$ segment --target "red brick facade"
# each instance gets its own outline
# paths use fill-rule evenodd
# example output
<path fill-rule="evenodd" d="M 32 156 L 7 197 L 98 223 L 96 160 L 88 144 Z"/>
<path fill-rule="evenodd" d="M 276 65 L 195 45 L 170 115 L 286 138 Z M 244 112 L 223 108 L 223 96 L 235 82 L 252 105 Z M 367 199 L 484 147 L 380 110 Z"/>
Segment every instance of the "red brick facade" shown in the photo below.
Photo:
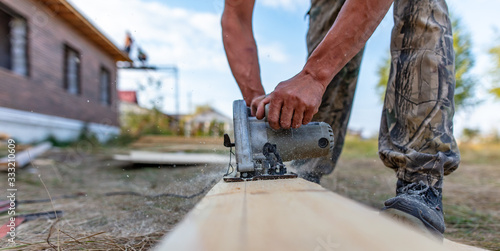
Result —
<path fill-rule="evenodd" d="M 0 2 L 13 10 L 26 19 L 28 31 L 28 76 L 20 76 L 4 68 L 0 68 L 0 107 L 4 107 L 84 121 L 118 126 L 116 79 L 117 70 L 115 61 L 110 54 L 87 38 L 80 32 L 76 30 L 44 5 L 34 0 L 0 0 Z M 81 53 L 80 58 L 80 94 L 75 95 L 67 92 L 64 88 L 64 65 L 65 45 L 70 47 Z M 99 78 L 102 67 L 110 72 L 111 92 L 111 105 L 105 105 L 100 103 L 100 85 Z"/>

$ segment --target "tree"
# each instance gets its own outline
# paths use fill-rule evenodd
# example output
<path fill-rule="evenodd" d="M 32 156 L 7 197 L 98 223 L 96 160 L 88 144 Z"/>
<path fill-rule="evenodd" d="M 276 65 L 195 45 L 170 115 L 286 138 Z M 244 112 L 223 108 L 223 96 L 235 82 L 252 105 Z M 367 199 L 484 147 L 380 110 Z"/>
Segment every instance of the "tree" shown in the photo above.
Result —
<path fill-rule="evenodd" d="M 163 114 L 160 110 L 155 107 L 152 109 L 145 109 L 141 112 L 136 112 L 132 111 L 125 114 L 124 120 L 122 124 L 122 131 L 134 136 L 145 135 L 149 134 L 158 135 L 172 135 L 173 133 L 171 129 L 170 120 L 167 115 Z"/>
<path fill-rule="evenodd" d="M 141 104 L 144 103 L 145 108 L 143 108 L 130 111 L 123 115 L 122 127 L 122 131 L 131 135 L 136 136 L 150 134 L 156 134 L 171 135 L 175 132 L 177 128 L 172 122 L 168 115 L 164 114 L 161 109 L 163 107 L 164 95 L 162 91 L 163 84 L 160 79 L 157 80 L 150 76 L 147 80 L 146 83 L 138 82 L 138 93 L 141 97 Z"/>
<path fill-rule="evenodd" d="M 379 64 L 378 68 L 377 73 L 379 76 L 379 80 L 376 86 L 376 91 L 379 96 L 382 103 L 384 102 L 385 94 L 390 72 L 391 64 L 391 57 L 389 53 L 389 56 L 384 58 L 382 62 L 382 63 Z"/>
<path fill-rule="evenodd" d="M 149 107 L 160 110 L 163 106 L 164 96 L 165 95 L 162 91 L 163 84 L 160 79 L 156 80 L 153 77 L 149 76 L 145 84 L 141 82 L 137 82 L 138 88 L 138 93 L 145 101 Z"/>
<path fill-rule="evenodd" d="M 493 87 L 489 90 L 490 93 L 494 95 L 497 99 L 500 99 L 500 45 L 491 48 L 489 51 L 490 56 L 493 58 L 493 68 L 492 72 L 494 83 Z"/>
<path fill-rule="evenodd" d="M 454 99 L 456 108 L 457 110 L 461 110 L 479 104 L 475 96 L 475 89 L 477 85 L 477 81 L 474 75 L 470 71 L 473 67 L 475 62 L 472 54 L 471 37 L 470 35 L 462 25 L 460 19 L 452 17 L 453 39 L 453 47 L 455 51 L 455 78 L 456 82 Z M 381 96 L 382 103 L 384 98 L 387 83 L 390 71 L 391 59 L 389 56 L 388 58 L 384 58 L 378 69 L 379 80 L 376 86 L 377 93 Z M 498 63 L 500 67 L 500 55 L 498 53 L 499 59 Z M 500 45 L 498 51 L 500 53 Z"/>
<path fill-rule="evenodd" d="M 472 52 L 472 48 L 471 37 L 467 30 L 463 27 L 459 18 L 452 18 L 453 38 L 453 45 L 455 52 L 455 77 L 456 81 L 455 94 L 455 106 L 459 109 L 473 106 L 479 102 L 475 98 L 475 88 L 477 85 L 477 81 L 474 75 L 469 71 L 474 67 L 475 61 Z"/>
<path fill-rule="evenodd" d="M 477 139 L 480 134 L 480 130 L 475 128 L 464 128 L 462 132 L 462 138 L 463 138 L 465 142 L 470 142 L 476 139 Z"/>

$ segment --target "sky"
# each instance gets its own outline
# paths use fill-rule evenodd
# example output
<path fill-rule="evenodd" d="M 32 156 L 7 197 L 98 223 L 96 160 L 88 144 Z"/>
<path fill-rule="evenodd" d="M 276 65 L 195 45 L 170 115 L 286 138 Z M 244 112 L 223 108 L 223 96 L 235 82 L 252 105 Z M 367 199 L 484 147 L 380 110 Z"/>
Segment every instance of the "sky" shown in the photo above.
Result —
<path fill-rule="evenodd" d="M 135 41 L 135 45 L 141 47 L 148 55 L 150 65 L 169 67 L 174 65 L 179 69 L 178 88 L 180 113 L 191 113 L 196 106 L 208 104 L 228 116 L 232 116 L 232 101 L 242 97 L 228 66 L 222 43 L 220 19 L 224 4 L 224 0 L 69 0 L 83 15 L 120 48 L 123 47 L 126 30 L 130 31 Z M 278 83 L 291 77 L 300 71 L 306 59 L 305 35 L 307 31 L 308 21 L 306 14 L 309 7 L 309 0 L 256 0 L 253 25 L 259 53 L 262 82 L 267 93 L 271 92 Z M 495 101 L 485 92 L 492 82 L 487 73 L 491 68 L 491 60 L 487 54 L 488 49 L 494 46 L 500 36 L 500 22 L 496 13 L 500 6 L 500 1 L 492 0 L 448 0 L 448 7 L 454 15 L 461 18 L 464 28 L 471 34 L 476 64 L 472 71 L 479 80 L 478 97 L 482 102 L 476 108 L 465 111 L 458 111 L 455 117 L 455 134 L 458 136 L 464 127 L 481 129 L 482 133 L 489 133 L 495 129 L 500 132 L 500 112 L 500 101 Z M 377 136 L 382 108 L 381 102 L 375 91 L 375 86 L 378 81 L 377 68 L 389 52 L 390 33 L 393 25 L 391 9 L 367 43 L 360 73 L 349 128 L 363 131 L 363 136 Z M 119 90 L 138 90 L 139 83 L 146 84 L 149 78 L 155 82 L 161 81 L 163 87 L 159 90 L 151 89 L 138 98 L 140 103 L 147 106 L 149 97 L 164 96 L 163 102 L 159 103 L 165 113 L 176 113 L 175 105 L 176 81 L 171 71 L 132 71 L 119 70 L 118 85 Z M 136 60 L 137 54 L 135 48 L 131 53 L 131 58 Z"/>

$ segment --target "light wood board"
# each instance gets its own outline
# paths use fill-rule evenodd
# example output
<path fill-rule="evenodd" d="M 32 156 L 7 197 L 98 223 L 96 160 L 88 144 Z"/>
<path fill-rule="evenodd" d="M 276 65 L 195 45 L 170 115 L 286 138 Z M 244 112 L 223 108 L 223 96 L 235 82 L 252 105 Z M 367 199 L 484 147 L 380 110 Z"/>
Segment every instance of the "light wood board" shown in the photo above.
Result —
<path fill-rule="evenodd" d="M 313 251 L 364 250 L 480 250 L 475 248 L 446 240 L 442 243 L 437 242 L 398 223 L 379 215 L 365 206 L 327 190 L 316 184 L 300 179 L 287 179 L 230 183 L 220 182 L 214 187 L 173 231 L 168 234 L 156 249 L 161 251 L 174 250 L 252 251 L 269 250 L 309 250 Z"/>
<path fill-rule="evenodd" d="M 13 158 L 9 159 L 8 156 L 4 157 L 0 159 L 0 171 L 7 171 L 8 167 L 12 167 L 12 165 L 9 166 L 9 162 L 15 162 L 15 168 L 21 168 L 29 164 L 33 160 L 40 155 L 46 152 L 52 147 L 52 143 L 48 142 L 43 142 L 33 147 L 14 153 Z"/>
<path fill-rule="evenodd" d="M 229 160 L 229 155 L 210 154 L 200 153 L 163 153 L 159 152 L 137 151 L 131 151 L 129 155 L 114 155 L 115 160 L 127 161 L 132 163 L 143 164 L 154 164 L 177 165 L 190 165 L 213 164 L 228 164 Z"/>

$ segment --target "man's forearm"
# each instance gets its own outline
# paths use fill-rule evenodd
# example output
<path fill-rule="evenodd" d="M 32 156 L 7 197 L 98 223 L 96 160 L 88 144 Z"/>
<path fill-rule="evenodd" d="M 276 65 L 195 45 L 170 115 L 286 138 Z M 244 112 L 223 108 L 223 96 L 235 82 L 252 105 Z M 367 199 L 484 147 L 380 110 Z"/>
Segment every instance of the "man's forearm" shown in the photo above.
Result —
<path fill-rule="evenodd" d="M 231 70 L 239 86 L 247 105 L 256 97 L 265 94 L 260 77 L 260 71 L 257 52 L 257 47 L 253 36 L 252 25 L 252 21 L 253 2 L 248 0 L 233 5 L 230 3 L 239 1 L 226 1 L 224 12 L 221 20 L 224 46 Z M 252 6 L 240 6 L 249 4 Z"/>
<path fill-rule="evenodd" d="M 344 66 L 350 60 L 360 51 L 381 21 L 387 12 L 393 0 L 377 0 L 373 1 L 359 0 L 348 0 L 342 8 L 334 24 L 325 37 L 308 59 L 302 71 L 303 74 L 311 75 L 314 79 L 322 84 L 325 88 L 333 78 Z"/>

